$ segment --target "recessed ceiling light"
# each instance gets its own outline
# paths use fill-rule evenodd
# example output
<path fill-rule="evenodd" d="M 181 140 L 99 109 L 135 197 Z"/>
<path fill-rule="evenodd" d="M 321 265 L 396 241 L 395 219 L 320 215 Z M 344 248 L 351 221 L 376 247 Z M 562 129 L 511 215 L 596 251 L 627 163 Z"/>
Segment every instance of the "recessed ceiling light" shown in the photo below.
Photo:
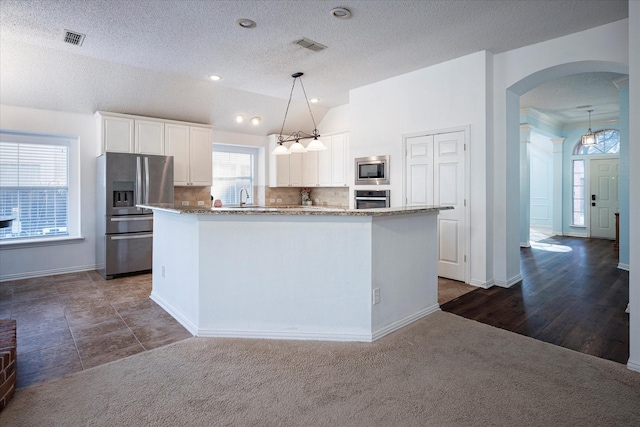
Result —
<path fill-rule="evenodd" d="M 250 122 L 251 122 L 252 125 L 256 125 L 260 124 L 261 120 L 261 118 L 259 117 L 253 117 Z"/>
<path fill-rule="evenodd" d="M 242 123 L 244 120 L 244 116 L 242 115 L 238 115 L 235 117 L 235 121 L 238 123 Z"/>
<path fill-rule="evenodd" d="M 349 9 L 342 7 L 338 7 L 331 9 L 330 14 L 335 17 L 339 19 L 348 19 L 351 17 L 351 13 Z"/>
<path fill-rule="evenodd" d="M 317 98 L 313 98 L 309 99 L 309 102 L 314 103 L 318 103 L 319 101 L 319 99 Z"/>
<path fill-rule="evenodd" d="M 209 78 L 213 81 L 217 81 L 221 80 L 221 76 L 217 75 L 210 75 Z"/>
<path fill-rule="evenodd" d="M 236 21 L 239 26 L 243 28 L 255 28 L 257 24 L 256 23 L 256 22 L 250 19 L 239 19 Z"/>

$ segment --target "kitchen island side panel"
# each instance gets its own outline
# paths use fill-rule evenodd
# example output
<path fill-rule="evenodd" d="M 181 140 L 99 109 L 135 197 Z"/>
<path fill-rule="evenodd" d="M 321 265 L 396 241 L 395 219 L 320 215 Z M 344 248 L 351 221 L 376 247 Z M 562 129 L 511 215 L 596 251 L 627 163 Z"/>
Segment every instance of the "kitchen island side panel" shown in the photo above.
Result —
<path fill-rule="evenodd" d="M 200 226 L 199 250 L 200 254 L 200 336 L 238 336 L 242 337 L 371 341 L 371 217 L 362 217 L 270 215 L 198 215 Z"/>
<path fill-rule="evenodd" d="M 395 217 L 374 217 L 372 227 L 372 293 L 377 292 L 380 301 L 372 306 L 372 333 L 376 339 L 439 309 L 438 298 L 437 255 L 437 211 L 429 214 L 420 214 Z"/>
<path fill-rule="evenodd" d="M 199 292 L 200 258 L 198 252 L 198 243 L 201 237 L 199 233 L 199 225 L 196 216 L 178 215 L 161 211 L 154 211 L 153 265 L 152 288 L 151 298 L 183 325 L 190 332 L 196 336 L 199 323 Z"/>

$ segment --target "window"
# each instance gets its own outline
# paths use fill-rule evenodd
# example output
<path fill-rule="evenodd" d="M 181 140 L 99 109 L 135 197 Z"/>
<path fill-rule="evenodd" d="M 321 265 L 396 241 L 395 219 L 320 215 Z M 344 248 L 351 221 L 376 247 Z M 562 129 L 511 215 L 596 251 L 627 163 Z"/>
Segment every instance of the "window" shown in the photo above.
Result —
<path fill-rule="evenodd" d="M 573 225 L 581 226 L 585 226 L 585 202 L 584 198 L 585 192 L 585 160 L 573 160 L 573 202 L 572 217 Z"/>
<path fill-rule="evenodd" d="M 618 154 L 620 147 L 620 135 L 618 130 L 610 129 L 603 130 L 597 131 L 596 132 L 597 145 L 591 146 L 583 146 L 580 141 L 576 144 L 573 155 L 586 155 L 609 154 Z"/>
<path fill-rule="evenodd" d="M 9 241 L 13 239 L 58 237 L 69 235 L 69 178 L 70 138 L 39 134 L 33 134 L 5 131 L 0 131 L 0 216 L 15 217 L 11 226 L 0 230 L 0 240 Z"/>
<path fill-rule="evenodd" d="M 240 204 L 239 193 L 242 188 L 246 188 L 248 192 L 249 198 L 248 203 L 254 203 L 254 189 L 256 173 L 256 160 L 258 152 L 257 148 L 241 146 L 213 144 L 213 184 L 211 188 L 211 194 L 214 199 L 220 199 L 224 205 L 233 205 Z"/>

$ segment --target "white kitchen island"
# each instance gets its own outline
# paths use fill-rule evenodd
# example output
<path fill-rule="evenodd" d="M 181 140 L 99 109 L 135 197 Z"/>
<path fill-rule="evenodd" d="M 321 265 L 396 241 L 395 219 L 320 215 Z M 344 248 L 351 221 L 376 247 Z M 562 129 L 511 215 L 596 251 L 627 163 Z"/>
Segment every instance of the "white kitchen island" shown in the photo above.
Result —
<path fill-rule="evenodd" d="M 291 209 L 269 208 L 186 208 L 158 205 L 140 205 L 154 210 L 153 265 L 153 286 L 151 298 L 196 336 L 361 341 L 372 341 L 439 309 L 437 287 L 437 217 L 439 210 L 451 208 L 430 206 L 363 210 L 308 208 Z"/>

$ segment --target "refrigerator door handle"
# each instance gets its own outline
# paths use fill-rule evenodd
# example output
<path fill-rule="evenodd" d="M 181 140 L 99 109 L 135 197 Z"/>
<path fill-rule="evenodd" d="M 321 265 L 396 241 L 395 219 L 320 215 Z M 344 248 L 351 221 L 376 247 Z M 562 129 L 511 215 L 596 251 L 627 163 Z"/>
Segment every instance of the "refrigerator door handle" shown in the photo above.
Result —
<path fill-rule="evenodd" d="M 136 205 L 142 203 L 142 199 L 141 194 L 142 190 L 141 161 L 140 156 L 136 157 L 136 176 L 135 180 L 136 194 L 135 199 Z M 141 208 L 137 208 L 137 210 L 141 210 Z"/>
<path fill-rule="evenodd" d="M 144 195 L 144 203 L 147 204 L 149 203 L 149 173 L 149 161 L 148 157 L 144 157 L 145 182 Z"/>
<path fill-rule="evenodd" d="M 134 216 L 120 217 L 116 217 L 110 218 L 111 223 L 112 222 L 120 222 L 141 221 L 148 221 L 152 219 L 154 217 L 151 215 L 138 215 Z"/>
<path fill-rule="evenodd" d="M 110 236 L 108 237 L 112 240 L 130 240 L 137 239 L 152 238 L 154 234 L 150 233 L 146 233 L 148 234 L 121 235 L 114 236 Z"/>

